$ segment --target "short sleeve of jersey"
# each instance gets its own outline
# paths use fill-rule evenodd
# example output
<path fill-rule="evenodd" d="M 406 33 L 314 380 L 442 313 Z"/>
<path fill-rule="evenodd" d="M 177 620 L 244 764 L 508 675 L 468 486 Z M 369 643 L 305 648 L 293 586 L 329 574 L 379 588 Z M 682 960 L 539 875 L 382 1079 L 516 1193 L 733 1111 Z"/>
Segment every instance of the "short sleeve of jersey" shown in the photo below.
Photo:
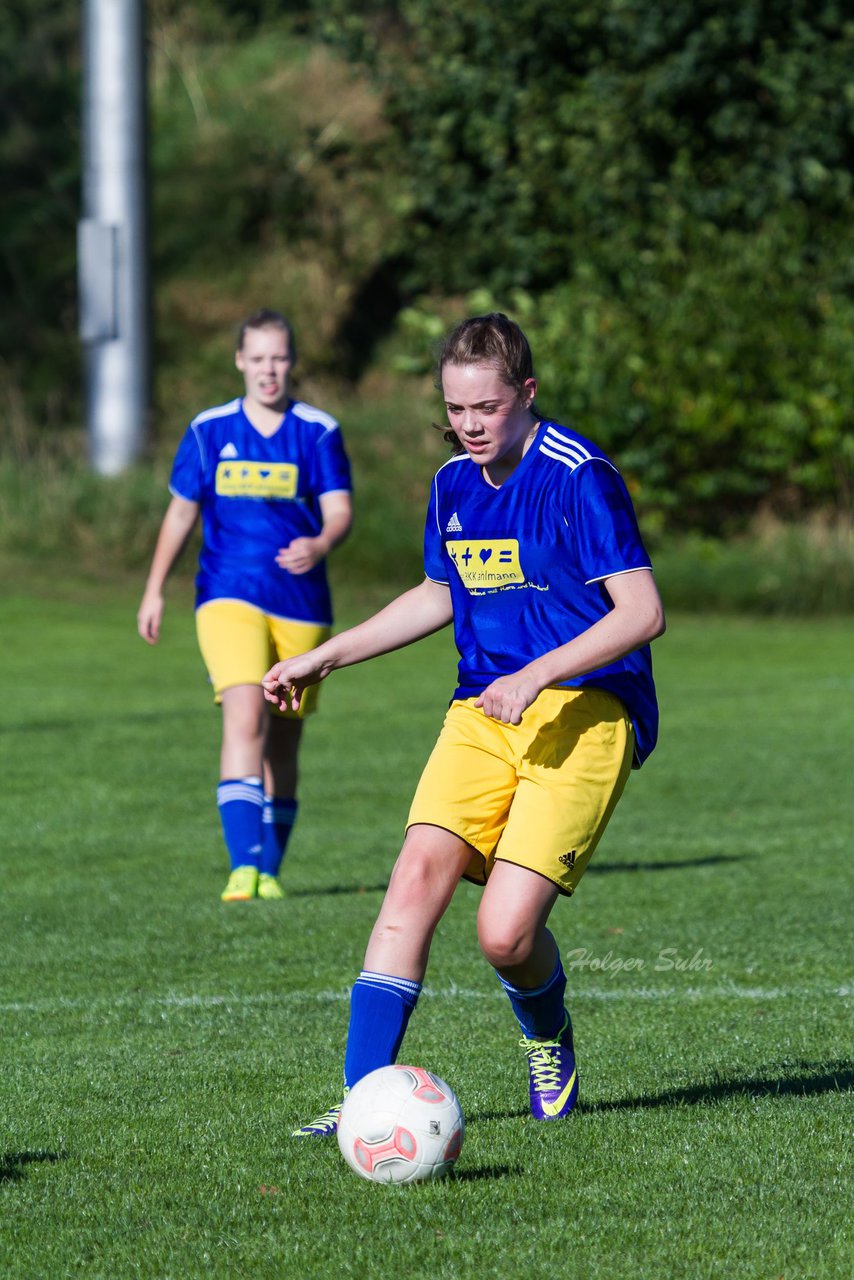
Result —
<path fill-rule="evenodd" d="M 336 427 L 325 431 L 319 442 L 316 459 L 316 491 L 318 495 L 338 491 L 350 491 L 352 487 L 351 467 L 343 442 L 340 429 Z"/>
<path fill-rule="evenodd" d="M 425 524 L 424 543 L 424 566 L 425 576 L 433 581 L 441 583 L 448 583 L 447 572 L 442 555 L 442 538 L 438 522 L 438 501 L 437 480 L 434 476 Z"/>
<path fill-rule="evenodd" d="M 618 472 L 605 460 L 593 459 L 575 471 L 571 482 L 572 516 L 579 565 L 586 583 L 595 582 L 616 574 L 652 567 L 640 534 L 632 502 L 624 482 Z"/>
<path fill-rule="evenodd" d="M 192 427 L 188 427 L 179 445 L 172 468 L 169 485 L 170 491 L 175 495 L 197 503 L 202 497 L 204 469 L 200 443 Z"/>

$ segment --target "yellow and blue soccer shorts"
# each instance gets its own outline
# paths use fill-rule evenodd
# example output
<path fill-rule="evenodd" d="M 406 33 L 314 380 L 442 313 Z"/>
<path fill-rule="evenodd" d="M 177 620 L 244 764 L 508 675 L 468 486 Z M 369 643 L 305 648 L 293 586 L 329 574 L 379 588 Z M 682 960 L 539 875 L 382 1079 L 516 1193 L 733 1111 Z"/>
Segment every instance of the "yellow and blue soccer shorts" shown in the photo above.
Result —
<path fill-rule="evenodd" d="M 329 627 L 276 617 L 242 601 L 230 599 L 216 599 L 199 606 L 195 615 L 198 642 L 218 704 L 224 690 L 239 685 L 257 685 L 274 663 L 310 650 L 327 639 L 332 631 Z M 305 690 L 299 711 L 275 712 L 287 718 L 302 718 L 316 709 L 319 686 L 314 684 Z"/>
<path fill-rule="evenodd" d="M 598 688 L 570 689 L 544 689 L 516 727 L 488 718 L 470 699 L 453 702 L 418 785 L 406 826 L 424 823 L 449 830 L 473 848 L 464 878 L 484 885 L 496 860 L 505 861 L 530 869 L 552 881 L 564 895 L 573 893 L 622 793 L 631 768 L 634 749 L 634 730 L 623 703 L 615 696 Z"/>

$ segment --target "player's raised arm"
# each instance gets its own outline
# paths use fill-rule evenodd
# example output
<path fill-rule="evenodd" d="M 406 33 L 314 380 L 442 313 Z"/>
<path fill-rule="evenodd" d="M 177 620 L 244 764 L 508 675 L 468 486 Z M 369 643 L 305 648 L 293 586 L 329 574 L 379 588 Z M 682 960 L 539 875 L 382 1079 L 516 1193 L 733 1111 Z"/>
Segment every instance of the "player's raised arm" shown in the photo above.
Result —
<path fill-rule="evenodd" d="M 262 680 L 266 699 L 283 710 L 298 709 L 303 689 L 323 680 L 330 672 L 406 646 L 445 627 L 452 619 L 451 593 L 445 584 L 424 579 L 419 585 L 396 598 L 376 614 L 352 628 L 336 635 L 310 652 L 274 665 Z"/>
<path fill-rule="evenodd" d="M 161 525 L 149 573 L 137 616 L 138 633 L 148 644 L 154 644 L 158 641 L 164 606 L 163 588 L 169 573 L 188 540 L 199 514 L 199 504 L 176 495 L 172 498 Z"/>

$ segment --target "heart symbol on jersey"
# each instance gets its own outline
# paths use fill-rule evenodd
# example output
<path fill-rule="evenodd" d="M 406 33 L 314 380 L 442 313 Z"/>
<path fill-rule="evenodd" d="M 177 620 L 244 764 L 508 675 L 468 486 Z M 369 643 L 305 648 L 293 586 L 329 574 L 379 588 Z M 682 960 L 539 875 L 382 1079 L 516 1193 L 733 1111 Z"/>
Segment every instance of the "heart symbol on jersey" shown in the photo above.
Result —
<path fill-rule="evenodd" d="M 267 469 L 260 469 L 259 474 L 262 479 L 267 479 L 272 475 L 271 471 L 268 467 Z"/>
<path fill-rule="evenodd" d="M 492 554 L 492 550 L 484 549 L 479 552 L 479 556 L 483 565 L 491 558 Z"/>

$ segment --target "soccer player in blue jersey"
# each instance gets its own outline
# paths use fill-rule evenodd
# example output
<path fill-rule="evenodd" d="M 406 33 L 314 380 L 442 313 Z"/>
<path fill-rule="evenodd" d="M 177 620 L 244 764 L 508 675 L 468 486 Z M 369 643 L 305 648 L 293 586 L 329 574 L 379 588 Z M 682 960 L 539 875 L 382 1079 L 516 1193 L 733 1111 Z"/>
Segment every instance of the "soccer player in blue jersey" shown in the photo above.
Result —
<path fill-rule="evenodd" d="M 478 943 L 508 996 L 522 1032 L 532 1114 L 543 1121 L 568 1115 L 576 1102 L 578 1086 L 571 1021 L 564 1002 L 566 982 L 558 947 L 546 923 L 558 897 L 574 892 L 634 766 L 639 766 L 656 744 L 658 714 L 648 645 L 665 627 L 662 607 L 626 488 L 615 467 L 592 442 L 538 413 L 531 352 L 523 332 L 503 314 L 465 320 L 445 340 L 437 370 L 456 454 L 435 475 L 425 525 L 425 580 L 367 620 L 303 655 L 276 664 L 263 680 L 267 697 L 279 707 L 299 707 L 308 690 L 332 671 L 404 646 L 453 622 L 460 657 L 455 694 L 411 805 L 406 834 L 352 994 L 344 1074 L 345 1091 L 373 1069 L 395 1061 L 424 977 L 433 933 L 462 877 L 484 885 L 477 921 Z M 294 1136 L 323 1136 L 336 1132 L 340 1102 Z"/>
<path fill-rule="evenodd" d="M 138 616 L 138 633 L 152 645 L 160 638 L 166 579 L 201 514 L 202 544 L 196 586 L 196 628 L 201 652 L 222 712 L 222 739 L 217 802 L 232 869 L 222 900 L 279 899 L 283 894 L 278 875 L 297 812 L 298 753 L 304 716 L 316 706 L 310 697 L 294 709 L 268 706 L 260 682 L 271 662 L 316 646 L 331 634 L 332 611 L 324 559 L 348 534 L 352 520 L 350 467 L 337 421 L 328 414 L 290 396 L 290 379 L 296 351 L 291 324 L 278 312 L 263 310 L 251 314 L 240 327 L 235 362 L 245 382 L 245 395 L 201 413 L 190 424 L 177 450 L 170 481 L 172 497 L 161 527 Z"/>

